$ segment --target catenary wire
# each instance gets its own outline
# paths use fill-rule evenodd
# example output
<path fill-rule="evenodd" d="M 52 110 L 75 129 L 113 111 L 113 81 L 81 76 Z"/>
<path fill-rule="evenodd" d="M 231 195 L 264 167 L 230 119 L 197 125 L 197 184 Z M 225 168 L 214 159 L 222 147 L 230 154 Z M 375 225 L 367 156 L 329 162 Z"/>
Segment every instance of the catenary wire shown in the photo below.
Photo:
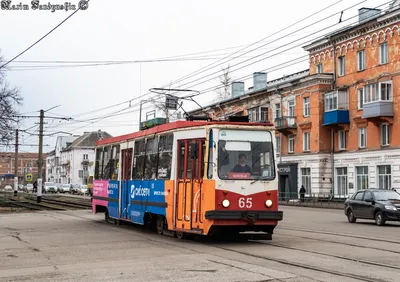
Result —
<path fill-rule="evenodd" d="M 8 65 L 8 64 L 12 62 L 19 57 L 29 50 L 41 41 L 55 30 L 70 18 L 81 9 L 79 5 L 78 4 L 78 9 L 75 10 L 72 14 L 67 17 L 60 23 L 47 33 L 34 43 L 23 51 L 14 57 L 10 60 L 3 64 L 0 68 L 1 69 Z M 90 0 L 86 0 L 87 4 Z"/>

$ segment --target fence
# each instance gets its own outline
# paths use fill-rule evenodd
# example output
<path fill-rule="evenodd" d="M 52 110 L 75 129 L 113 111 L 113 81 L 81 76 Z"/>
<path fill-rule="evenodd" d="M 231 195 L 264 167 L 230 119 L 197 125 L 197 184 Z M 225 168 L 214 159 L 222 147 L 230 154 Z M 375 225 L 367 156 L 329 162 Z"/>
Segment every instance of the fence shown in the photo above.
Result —
<path fill-rule="evenodd" d="M 304 197 L 301 197 L 300 193 L 283 192 L 279 192 L 279 204 L 283 205 L 304 206 L 308 206 L 330 208 L 343 208 L 345 200 L 349 197 L 346 195 L 336 195 L 328 193 L 319 193 L 305 194 Z"/>

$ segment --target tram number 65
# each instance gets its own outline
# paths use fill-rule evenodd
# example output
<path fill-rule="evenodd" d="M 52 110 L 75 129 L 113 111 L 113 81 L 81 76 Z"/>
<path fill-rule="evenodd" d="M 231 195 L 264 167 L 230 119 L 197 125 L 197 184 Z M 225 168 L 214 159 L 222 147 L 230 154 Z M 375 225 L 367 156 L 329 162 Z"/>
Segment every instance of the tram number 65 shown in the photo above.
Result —
<path fill-rule="evenodd" d="M 242 208 L 251 208 L 252 206 L 252 198 L 240 198 L 238 202 L 239 207 Z"/>

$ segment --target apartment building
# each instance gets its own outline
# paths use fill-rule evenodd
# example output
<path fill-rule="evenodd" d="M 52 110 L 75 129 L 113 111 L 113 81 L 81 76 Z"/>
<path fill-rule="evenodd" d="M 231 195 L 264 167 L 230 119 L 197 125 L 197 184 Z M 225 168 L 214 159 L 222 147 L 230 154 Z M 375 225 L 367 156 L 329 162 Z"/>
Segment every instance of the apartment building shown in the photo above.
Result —
<path fill-rule="evenodd" d="M 334 187 L 335 194 L 346 195 L 351 194 L 360 189 L 371 188 L 389 189 L 394 188 L 400 188 L 400 138 L 394 134 L 400 130 L 399 118 L 400 84 L 399 74 L 400 6 L 399 1 L 394 1 L 391 10 L 383 12 L 379 10 L 363 8 L 359 10 L 359 24 L 329 35 L 303 48 L 310 53 L 310 75 L 317 73 L 335 73 L 335 80 L 332 91 L 324 94 L 324 105 L 323 126 L 330 131 L 334 146 L 333 162 L 334 166 Z"/>
<path fill-rule="evenodd" d="M 310 69 L 267 82 L 267 74 L 253 73 L 253 87 L 245 91 L 243 82 L 232 82 L 232 98 L 205 107 L 205 111 L 215 119 L 223 118 L 229 115 L 248 115 L 251 121 L 273 121 L 276 128 L 276 145 L 280 194 L 286 198 L 296 198 L 298 191 L 302 185 L 306 188 L 306 195 L 312 196 L 327 197 L 332 194 L 336 197 L 346 197 L 359 189 L 370 188 L 379 188 L 383 189 L 400 188 L 400 139 L 393 133 L 400 130 L 399 117 L 400 83 L 399 79 L 400 1 L 394 1 L 391 10 L 383 12 L 379 10 L 363 8 L 359 10 L 359 20 L 358 24 L 342 29 L 304 47 L 310 57 Z M 202 114 L 199 109 L 192 114 Z"/>
<path fill-rule="evenodd" d="M 38 173 L 38 153 L 18 153 L 18 182 L 22 184 L 26 183 L 25 178 L 26 174 L 32 174 L 33 178 L 33 181 L 37 179 Z M 15 171 L 14 172 L 15 164 L 15 152 L 0 152 L 0 182 L 4 182 L 7 179 L 13 179 Z M 43 166 L 42 178 L 46 176 L 46 172 Z M 43 165 L 45 162 L 46 154 L 43 154 Z"/>
<path fill-rule="evenodd" d="M 55 150 L 49 153 L 47 158 L 48 172 L 48 181 L 59 183 L 84 184 L 88 184 L 88 177 L 94 175 L 95 149 L 96 141 L 105 138 L 112 137 L 109 133 L 98 130 L 100 131 L 88 132 L 84 132 L 84 134 L 80 136 L 67 136 L 70 138 L 65 138 L 65 136 L 58 138 Z M 56 156 L 58 151 L 58 158 Z"/>

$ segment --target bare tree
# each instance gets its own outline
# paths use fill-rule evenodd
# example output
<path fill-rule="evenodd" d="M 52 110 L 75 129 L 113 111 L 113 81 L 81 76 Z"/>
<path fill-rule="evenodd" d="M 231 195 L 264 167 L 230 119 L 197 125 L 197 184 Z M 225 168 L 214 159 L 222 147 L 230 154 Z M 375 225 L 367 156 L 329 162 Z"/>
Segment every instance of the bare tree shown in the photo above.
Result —
<path fill-rule="evenodd" d="M 230 97 L 231 95 L 230 87 L 231 85 L 232 80 L 230 76 L 230 66 L 229 64 L 226 68 L 222 68 L 223 75 L 219 76 L 218 81 L 220 82 L 221 86 L 217 87 L 216 92 L 216 100 L 219 101 L 224 100 Z"/>
<path fill-rule="evenodd" d="M 22 104 L 23 99 L 20 94 L 19 89 L 10 87 L 5 80 L 5 76 L 6 68 L 0 68 L 0 144 L 5 145 L 9 145 L 15 136 L 15 130 L 18 126 L 19 120 L 16 116 L 19 114 L 18 109 Z M 0 64 L 1 66 L 4 58 L 0 57 Z"/>

